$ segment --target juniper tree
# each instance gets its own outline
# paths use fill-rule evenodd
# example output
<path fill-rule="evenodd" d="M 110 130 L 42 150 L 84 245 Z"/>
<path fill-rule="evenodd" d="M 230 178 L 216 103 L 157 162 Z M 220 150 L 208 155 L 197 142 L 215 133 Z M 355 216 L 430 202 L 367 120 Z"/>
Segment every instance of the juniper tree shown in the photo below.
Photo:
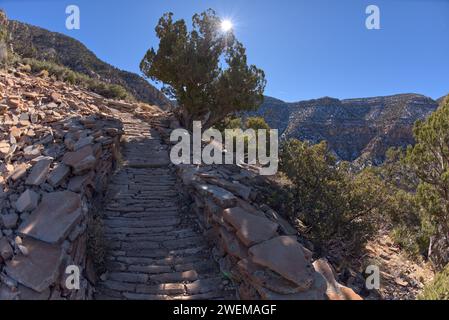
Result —
<path fill-rule="evenodd" d="M 166 13 L 161 17 L 155 30 L 160 42 L 157 51 L 153 48 L 149 49 L 140 64 L 140 69 L 146 77 L 163 83 L 163 92 L 177 101 L 182 123 L 190 129 L 193 121 L 202 121 L 204 129 L 210 127 L 221 120 L 227 115 L 237 111 L 256 109 L 263 101 L 263 94 L 266 83 L 264 72 L 253 65 L 248 65 L 245 47 L 236 38 L 232 30 L 225 32 L 220 28 L 221 21 L 214 11 L 210 9 L 200 14 L 195 14 L 192 19 L 192 28 L 190 32 L 184 20 L 173 20 L 173 13 Z"/>
<path fill-rule="evenodd" d="M 419 184 L 417 190 L 416 197 L 421 209 L 422 221 L 423 225 L 445 236 L 447 241 L 449 241 L 449 99 L 446 99 L 439 109 L 432 114 L 426 121 L 418 121 L 415 127 L 414 133 L 416 144 L 408 149 L 406 160 L 408 164 L 419 179 Z"/>

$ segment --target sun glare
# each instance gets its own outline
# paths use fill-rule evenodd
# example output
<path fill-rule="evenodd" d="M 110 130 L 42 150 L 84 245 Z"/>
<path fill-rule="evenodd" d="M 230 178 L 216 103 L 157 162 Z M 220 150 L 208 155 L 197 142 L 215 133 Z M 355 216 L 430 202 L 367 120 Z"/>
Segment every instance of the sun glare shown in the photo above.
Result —
<path fill-rule="evenodd" d="M 223 20 L 221 23 L 221 27 L 222 31 L 226 32 L 230 31 L 233 27 L 233 23 L 229 20 Z"/>

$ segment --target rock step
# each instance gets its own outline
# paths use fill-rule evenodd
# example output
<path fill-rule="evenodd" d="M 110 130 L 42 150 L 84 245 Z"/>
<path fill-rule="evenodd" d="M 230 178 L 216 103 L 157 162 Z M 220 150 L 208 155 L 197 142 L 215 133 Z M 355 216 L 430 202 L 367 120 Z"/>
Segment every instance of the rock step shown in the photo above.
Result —
<path fill-rule="evenodd" d="M 131 115 L 117 112 L 124 124 L 123 145 L 121 149 L 123 163 L 111 179 L 103 215 L 104 235 L 108 249 L 105 264 L 107 271 L 105 281 L 100 281 L 96 288 L 95 298 L 101 300 L 129 299 L 136 300 L 185 300 L 208 299 L 235 299 L 235 293 L 224 290 L 224 284 L 227 280 L 223 279 L 218 265 L 212 258 L 211 251 L 204 236 L 195 232 L 195 217 L 186 216 L 180 206 L 179 192 L 176 190 L 177 182 L 176 174 L 170 166 L 168 147 L 153 126 L 142 122 Z M 160 125 L 157 120 L 153 125 Z"/>

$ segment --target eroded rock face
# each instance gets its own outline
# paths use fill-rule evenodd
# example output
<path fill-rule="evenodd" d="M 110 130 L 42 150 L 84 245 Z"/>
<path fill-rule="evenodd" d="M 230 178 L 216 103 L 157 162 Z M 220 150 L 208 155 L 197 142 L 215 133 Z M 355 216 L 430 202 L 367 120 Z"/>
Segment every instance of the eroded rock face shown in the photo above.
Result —
<path fill-rule="evenodd" d="M 416 94 L 401 94 L 392 96 L 341 100 L 329 97 L 292 103 L 287 103 L 268 97 L 265 102 L 254 115 L 262 116 L 272 128 L 278 129 L 284 138 L 296 138 L 302 140 L 308 140 L 315 144 L 326 139 L 330 148 L 340 159 L 350 161 L 356 160 L 362 164 L 367 162 L 378 164 L 384 160 L 386 150 L 390 147 L 404 147 L 414 142 L 412 130 L 414 124 L 417 120 L 426 118 L 438 107 L 438 103 L 430 98 Z"/>

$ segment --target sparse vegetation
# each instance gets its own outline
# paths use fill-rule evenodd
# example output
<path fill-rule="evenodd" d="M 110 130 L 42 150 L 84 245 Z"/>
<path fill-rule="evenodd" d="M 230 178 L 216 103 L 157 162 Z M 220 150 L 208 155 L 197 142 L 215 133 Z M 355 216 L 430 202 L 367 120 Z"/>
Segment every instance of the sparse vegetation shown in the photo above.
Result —
<path fill-rule="evenodd" d="M 373 229 L 372 221 L 376 216 L 379 208 L 383 206 L 385 201 L 383 184 L 373 170 L 365 170 L 358 174 L 351 173 L 348 163 L 338 163 L 336 159 L 328 150 L 327 144 L 324 142 L 314 145 L 296 140 L 289 140 L 283 145 L 281 153 L 281 169 L 291 182 L 288 192 L 288 204 L 286 210 L 292 220 L 299 219 L 303 225 L 302 233 L 318 244 L 323 245 L 338 238 L 345 241 L 349 251 L 359 249 L 366 239 L 370 236 Z"/>
<path fill-rule="evenodd" d="M 449 103 L 447 101 L 425 121 L 418 121 L 415 126 L 414 133 L 416 144 L 405 151 L 401 150 L 389 150 L 387 160 L 382 168 L 383 174 L 390 187 L 391 199 L 387 208 L 386 212 L 393 226 L 392 234 L 395 241 L 413 257 L 427 257 L 431 236 L 444 239 L 444 235 L 449 234 Z M 433 261 L 436 269 L 442 269 L 449 262 L 442 258 Z"/>
<path fill-rule="evenodd" d="M 418 299 L 423 300 L 449 300 L 449 265 L 447 265 L 445 269 L 439 273 L 436 274 L 435 279 L 431 283 L 427 284 Z"/>
<path fill-rule="evenodd" d="M 70 69 L 48 61 L 41 61 L 31 58 L 25 58 L 18 61 L 23 64 L 30 67 L 30 72 L 39 73 L 42 75 L 52 76 L 61 81 L 80 86 L 103 96 L 107 98 L 118 99 L 133 100 L 133 97 L 122 87 L 118 85 L 106 83 L 89 77 L 83 74 L 75 72 Z"/>

